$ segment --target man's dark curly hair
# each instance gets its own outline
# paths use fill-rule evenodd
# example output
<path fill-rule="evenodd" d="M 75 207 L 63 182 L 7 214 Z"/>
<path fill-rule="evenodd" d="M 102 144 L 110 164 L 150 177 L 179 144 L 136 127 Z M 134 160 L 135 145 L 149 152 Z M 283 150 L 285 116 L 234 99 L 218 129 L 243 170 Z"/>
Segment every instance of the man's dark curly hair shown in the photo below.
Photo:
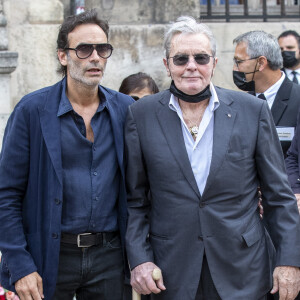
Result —
<path fill-rule="evenodd" d="M 83 12 L 77 15 L 73 15 L 66 18 L 60 27 L 57 40 L 57 51 L 58 49 L 62 50 L 68 47 L 69 47 L 68 34 L 74 30 L 77 26 L 84 24 L 95 24 L 99 26 L 104 32 L 105 33 L 107 38 L 108 38 L 109 26 L 107 22 L 98 18 L 97 13 L 95 9 L 94 9 Z M 64 76 L 66 75 L 67 71 L 67 67 L 62 65 L 61 65 L 58 71 Z"/>

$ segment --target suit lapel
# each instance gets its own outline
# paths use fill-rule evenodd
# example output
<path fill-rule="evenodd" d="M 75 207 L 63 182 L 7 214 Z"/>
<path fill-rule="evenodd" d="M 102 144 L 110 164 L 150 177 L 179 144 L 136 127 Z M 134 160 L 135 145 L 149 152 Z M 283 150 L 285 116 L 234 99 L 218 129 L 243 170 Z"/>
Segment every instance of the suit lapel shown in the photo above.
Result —
<path fill-rule="evenodd" d="M 222 92 L 216 89 L 220 103 L 220 106 L 215 110 L 214 115 L 214 123 L 213 146 L 212 157 L 209 175 L 207 179 L 206 185 L 203 194 L 204 197 L 206 191 L 211 185 L 218 170 L 221 166 L 228 148 L 229 146 L 229 141 L 231 136 L 236 115 L 236 113 L 230 106 L 232 99 Z"/>
<path fill-rule="evenodd" d="M 58 107 L 61 97 L 62 87 L 62 83 L 58 83 L 53 89 L 52 88 L 48 94 L 45 106 L 39 109 L 40 121 L 42 133 L 51 160 L 59 181 L 62 186 L 62 172 L 61 149 L 60 126 L 60 121 L 57 115 Z"/>
<path fill-rule="evenodd" d="M 281 85 L 276 95 L 274 102 L 272 106 L 271 111 L 275 125 L 279 125 L 278 124 L 284 112 L 287 107 L 288 103 L 287 103 L 290 96 L 292 84 L 294 84 L 286 77 L 282 84 Z"/>
<path fill-rule="evenodd" d="M 184 140 L 182 132 L 181 123 L 180 119 L 175 111 L 171 110 L 168 105 L 171 96 L 170 92 L 167 92 L 162 95 L 162 99 L 157 103 L 157 107 L 156 111 L 158 120 L 165 137 L 169 146 L 170 150 L 179 166 L 186 179 L 193 189 L 199 198 L 201 197 L 191 166 L 186 149 Z"/>

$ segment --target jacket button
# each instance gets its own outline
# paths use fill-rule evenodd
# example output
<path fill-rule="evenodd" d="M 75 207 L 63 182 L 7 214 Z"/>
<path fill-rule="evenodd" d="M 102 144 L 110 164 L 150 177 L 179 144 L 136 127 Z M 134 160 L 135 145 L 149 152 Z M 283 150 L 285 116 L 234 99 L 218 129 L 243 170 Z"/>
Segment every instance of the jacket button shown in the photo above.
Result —
<path fill-rule="evenodd" d="M 58 199 L 55 199 L 55 203 L 58 205 L 62 202 Z"/>
<path fill-rule="evenodd" d="M 203 208 L 205 206 L 205 202 L 200 202 L 199 206 L 201 207 L 199 208 Z"/>
<path fill-rule="evenodd" d="M 53 239 L 57 239 L 58 238 L 58 234 L 56 233 L 52 233 L 52 237 Z"/>

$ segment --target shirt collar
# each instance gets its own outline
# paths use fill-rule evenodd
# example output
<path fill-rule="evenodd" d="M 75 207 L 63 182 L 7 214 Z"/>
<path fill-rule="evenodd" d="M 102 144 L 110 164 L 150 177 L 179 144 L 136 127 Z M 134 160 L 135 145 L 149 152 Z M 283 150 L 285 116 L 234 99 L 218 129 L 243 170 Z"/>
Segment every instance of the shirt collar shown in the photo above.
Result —
<path fill-rule="evenodd" d="M 286 76 L 284 73 L 284 72 L 281 71 L 281 76 L 279 80 L 265 91 L 263 94 L 264 94 L 266 99 L 268 99 L 273 96 L 276 95 Z M 262 93 L 256 93 L 256 97 L 257 96 Z"/>
<path fill-rule="evenodd" d="M 209 101 L 208 108 L 211 112 L 214 112 L 219 106 L 220 105 L 218 97 L 213 84 L 211 82 L 210 85 L 210 89 L 212 96 L 211 96 Z M 179 112 L 177 111 L 181 112 L 181 109 L 178 100 L 179 99 L 172 94 L 171 95 L 169 103 L 169 108 L 174 111 Z"/>
<path fill-rule="evenodd" d="M 288 76 L 294 71 L 298 73 L 300 76 L 300 68 L 299 68 L 295 70 L 285 68 L 284 70 L 285 70 L 287 76 Z"/>
<path fill-rule="evenodd" d="M 57 117 L 59 117 L 70 112 L 70 111 L 74 111 L 72 106 L 66 94 L 66 84 L 67 80 L 64 80 L 62 84 L 62 88 L 61 99 L 59 105 L 58 111 L 57 113 Z M 98 107 L 96 113 L 101 112 L 104 108 L 108 109 L 107 100 L 101 90 L 99 85 L 98 89 L 99 97 L 100 95 L 101 102 Z"/>

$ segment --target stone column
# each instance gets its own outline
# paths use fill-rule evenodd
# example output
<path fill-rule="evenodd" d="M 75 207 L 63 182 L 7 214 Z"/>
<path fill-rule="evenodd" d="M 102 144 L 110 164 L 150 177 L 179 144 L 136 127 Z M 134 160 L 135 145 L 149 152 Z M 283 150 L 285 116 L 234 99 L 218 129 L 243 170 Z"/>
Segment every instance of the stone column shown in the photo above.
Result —
<path fill-rule="evenodd" d="M 14 52 L 8 51 L 8 42 L 7 31 L 6 27 L 7 23 L 4 13 L 3 8 L 3 0 L 0 0 L 0 148 L 1 150 L 3 132 L 9 115 L 12 109 L 11 97 L 10 92 L 10 74 L 16 69 L 17 65 L 18 53 Z"/>

